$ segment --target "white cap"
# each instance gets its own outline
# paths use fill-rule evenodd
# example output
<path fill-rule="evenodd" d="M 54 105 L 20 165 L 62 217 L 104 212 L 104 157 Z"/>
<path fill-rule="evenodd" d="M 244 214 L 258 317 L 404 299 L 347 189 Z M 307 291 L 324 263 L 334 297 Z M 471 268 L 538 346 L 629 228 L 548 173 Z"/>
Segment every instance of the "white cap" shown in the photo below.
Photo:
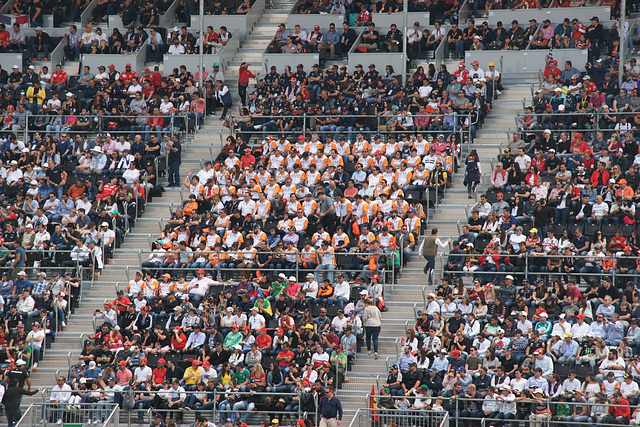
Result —
<path fill-rule="evenodd" d="M 16 275 L 21 276 L 26 276 L 26 272 L 25 271 L 21 271 Z"/>
<path fill-rule="evenodd" d="M 27 68 L 30 69 L 36 70 L 34 69 L 36 68 L 32 65 L 31 65 Z"/>
<path fill-rule="evenodd" d="M 503 390 L 505 390 L 510 391 L 511 389 L 510 385 L 506 384 L 505 384 L 500 388 Z"/>
<path fill-rule="evenodd" d="M 48 275 L 44 272 L 40 272 L 39 274 L 38 272 L 38 275 L 43 277 L 46 278 L 47 276 Z"/>
<path fill-rule="evenodd" d="M 514 280 L 514 277 L 511 275 L 507 275 L 505 278 L 505 279 Z"/>
<path fill-rule="evenodd" d="M 366 295 L 369 293 L 365 290 L 363 290 L 358 294 L 362 295 Z"/>
<path fill-rule="evenodd" d="M 538 315 L 541 317 L 545 317 L 548 318 L 548 314 L 546 312 L 542 312 Z"/>
<path fill-rule="evenodd" d="M 290 281 L 294 281 L 295 283 L 296 279 L 294 276 L 290 276 L 288 280 Z"/>
<path fill-rule="evenodd" d="M 227 307 L 226 311 L 231 312 L 233 312 L 233 308 L 231 307 Z"/>
<path fill-rule="evenodd" d="M 279 278 L 286 279 L 286 275 L 284 273 L 280 273 L 278 276 Z"/>
<path fill-rule="evenodd" d="M 14 65 L 13 64 L 12 69 L 18 69 L 21 68 L 17 65 Z"/>
<path fill-rule="evenodd" d="M 90 370 L 91 369 L 95 369 L 96 367 L 96 362 L 94 361 L 90 361 L 88 366 Z"/>
<path fill-rule="evenodd" d="M 107 222 L 103 222 L 102 221 L 101 226 L 107 226 L 108 228 L 109 224 Z"/>
<path fill-rule="evenodd" d="M 26 364 L 26 362 L 24 360 L 20 359 L 15 362 L 16 366 L 22 366 Z"/>

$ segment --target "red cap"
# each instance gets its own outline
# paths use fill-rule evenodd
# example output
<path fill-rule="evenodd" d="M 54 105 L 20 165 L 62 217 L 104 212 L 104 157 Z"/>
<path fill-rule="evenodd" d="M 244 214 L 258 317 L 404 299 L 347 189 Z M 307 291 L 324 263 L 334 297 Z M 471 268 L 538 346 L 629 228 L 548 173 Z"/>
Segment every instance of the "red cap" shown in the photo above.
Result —
<path fill-rule="evenodd" d="M 543 354 L 543 350 L 542 349 L 538 349 L 534 351 L 534 354 Z"/>
<path fill-rule="evenodd" d="M 558 62 L 557 60 L 553 60 L 552 62 L 555 66 L 556 64 L 557 66 Z"/>
<path fill-rule="evenodd" d="M 15 359 L 11 358 L 10 357 L 7 361 L 10 363 L 14 363 L 15 361 Z"/>
<path fill-rule="evenodd" d="M 320 26 L 319 25 L 315 25 L 314 28 L 314 30 L 319 30 L 320 28 Z"/>
<path fill-rule="evenodd" d="M 476 61 L 474 61 L 470 64 L 473 65 L 479 65 L 479 63 L 476 59 Z"/>
<path fill-rule="evenodd" d="M 457 65 L 462 68 L 466 67 L 465 66 L 465 63 L 463 62 L 461 62 Z"/>
<path fill-rule="evenodd" d="M 110 64 L 109 67 L 110 68 L 115 68 L 115 65 L 114 64 Z"/>
<path fill-rule="evenodd" d="M 147 363 L 147 361 L 148 361 L 146 357 L 144 357 L 139 360 L 142 362 Z"/>
<path fill-rule="evenodd" d="M 197 366 L 198 366 L 202 363 L 199 360 L 195 359 L 192 361 L 192 365 Z"/>
<path fill-rule="evenodd" d="M 247 423 L 242 423 L 241 422 L 240 427 L 248 427 Z"/>
<path fill-rule="evenodd" d="M 124 342 L 124 345 L 132 345 L 132 342 L 128 340 Z"/>
<path fill-rule="evenodd" d="M 502 192 L 500 192 L 496 194 L 498 195 L 496 196 L 504 197 L 504 194 Z"/>
<path fill-rule="evenodd" d="M 199 274 L 205 274 L 205 271 L 202 269 L 201 269 L 196 272 Z"/>
<path fill-rule="evenodd" d="M 166 363 L 166 362 L 164 358 L 160 358 L 158 361 L 159 364 L 163 364 Z"/>
<path fill-rule="evenodd" d="M 282 334 L 284 333 L 283 329 L 279 328 L 278 330 L 277 328 L 277 334 Z"/>
<path fill-rule="evenodd" d="M 127 364 L 126 360 L 123 360 L 119 362 L 118 365 L 121 366 L 126 366 Z"/>
<path fill-rule="evenodd" d="M 578 132 L 573 135 L 577 138 L 582 138 L 583 135 L 579 132 Z"/>
<path fill-rule="evenodd" d="M 626 246 L 622 249 L 625 251 L 632 251 L 632 248 L 630 246 Z"/>
<path fill-rule="evenodd" d="M 248 326 L 246 326 L 242 329 L 245 330 L 250 330 L 250 327 Z"/>
<path fill-rule="evenodd" d="M 380 154 L 381 156 L 382 152 L 381 150 L 377 150 L 374 154 L 376 155 Z"/>
<path fill-rule="evenodd" d="M 297 138 L 300 140 L 305 140 L 305 137 L 302 135 L 301 135 Z"/>
<path fill-rule="evenodd" d="M 104 304 L 106 308 L 107 307 L 110 308 L 112 307 L 112 303 L 108 302 Z"/>
<path fill-rule="evenodd" d="M 246 148 L 245 151 L 247 153 L 251 153 L 251 149 L 250 148 Z"/>
<path fill-rule="evenodd" d="M 125 67 L 131 67 L 131 65 L 132 64 L 129 63 L 125 64 Z"/>
<path fill-rule="evenodd" d="M 208 367 L 210 366 L 210 362 L 209 361 L 205 361 L 202 365 L 204 367 Z"/>
<path fill-rule="evenodd" d="M 181 328 L 180 326 L 176 326 L 174 329 L 174 331 L 178 331 L 182 329 Z"/>
<path fill-rule="evenodd" d="M 581 319 L 585 319 L 585 316 L 583 314 L 579 314 L 575 317 Z"/>
<path fill-rule="evenodd" d="M 266 328 L 264 327 L 263 327 L 258 330 L 258 331 L 262 332 L 262 331 L 266 332 Z"/>
<path fill-rule="evenodd" d="M 455 349 L 452 353 L 453 356 L 457 356 L 461 355 L 461 352 L 460 351 L 456 349 L 456 351 Z"/>
<path fill-rule="evenodd" d="M 232 328 L 239 328 L 239 325 L 237 323 L 233 323 L 235 324 L 232 324 Z"/>

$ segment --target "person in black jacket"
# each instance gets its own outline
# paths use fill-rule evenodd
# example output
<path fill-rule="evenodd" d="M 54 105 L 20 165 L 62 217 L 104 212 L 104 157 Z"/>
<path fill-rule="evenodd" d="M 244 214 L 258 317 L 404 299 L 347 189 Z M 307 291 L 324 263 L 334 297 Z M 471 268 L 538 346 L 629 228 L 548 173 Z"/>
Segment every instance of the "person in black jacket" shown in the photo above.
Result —
<path fill-rule="evenodd" d="M 50 53 L 52 45 L 51 39 L 49 35 L 43 31 L 41 27 L 37 27 L 35 33 L 32 46 L 32 56 L 35 60 L 37 57 L 38 52 L 42 52 L 44 55 L 44 60 L 47 61 L 50 56 Z"/>
<path fill-rule="evenodd" d="M 22 395 L 33 396 L 42 390 L 42 386 L 36 390 L 31 391 L 18 386 L 18 378 L 13 378 L 10 385 L 5 392 L 2 401 L 4 405 L 9 427 L 13 427 L 20 420 L 21 416 L 20 404 Z"/>

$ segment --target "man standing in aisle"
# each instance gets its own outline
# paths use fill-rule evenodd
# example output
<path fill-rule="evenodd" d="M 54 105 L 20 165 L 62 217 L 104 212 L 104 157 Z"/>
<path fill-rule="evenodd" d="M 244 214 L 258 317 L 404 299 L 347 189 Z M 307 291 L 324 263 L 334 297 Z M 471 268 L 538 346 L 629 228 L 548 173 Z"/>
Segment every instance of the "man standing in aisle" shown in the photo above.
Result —
<path fill-rule="evenodd" d="M 335 397 L 333 387 L 329 386 L 325 390 L 325 394 L 321 399 L 319 406 L 319 411 L 321 418 L 320 423 L 320 427 L 338 427 L 341 423 L 343 412 L 341 403 L 339 399 Z"/>
<path fill-rule="evenodd" d="M 428 280 L 429 284 L 432 284 L 432 275 L 435 268 L 435 260 L 438 250 L 438 246 L 444 249 L 444 248 L 448 247 L 448 243 L 452 243 L 452 239 L 450 238 L 443 242 L 438 238 L 438 229 L 434 227 L 431 231 L 431 235 L 425 237 L 420 248 L 421 253 L 427 262 L 424 268 L 425 274 L 428 274 Z"/>
<path fill-rule="evenodd" d="M 179 170 L 181 162 L 181 146 L 178 135 L 174 135 L 171 141 L 166 143 L 165 148 L 168 153 L 168 160 L 169 166 L 168 173 L 169 187 L 178 187 L 181 185 L 180 181 L 180 177 Z"/>

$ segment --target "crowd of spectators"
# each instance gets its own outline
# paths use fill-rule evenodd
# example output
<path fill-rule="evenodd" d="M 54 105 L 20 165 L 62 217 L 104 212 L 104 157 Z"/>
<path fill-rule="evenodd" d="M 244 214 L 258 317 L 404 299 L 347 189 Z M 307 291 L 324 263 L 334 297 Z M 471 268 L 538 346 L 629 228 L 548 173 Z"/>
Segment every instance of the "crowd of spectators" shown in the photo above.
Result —
<path fill-rule="evenodd" d="M 137 273 L 124 289 L 118 291 L 115 299 L 94 312 L 99 328 L 85 343 L 77 365 L 73 365 L 68 379 L 63 376 L 54 392 L 64 391 L 64 399 L 59 399 L 60 394 L 51 395 L 51 400 L 60 404 L 89 404 L 89 419 L 101 421 L 105 418 L 104 404 L 117 403 L 137 416 L 135 422 L 142 423 L 145 411 L 152 408 L 164 418 L 182 422 L 186 410 L 232 426 L 246 423 L 253 412 L 268 412 L 278 423 L 295 422 L 299 413 L 307 413 L 313 421 L 317 403 L 327 390 L 341 388 L 347 371 L 353 362 L 367 328 L 380 329 L 381 314 L 377 306 L 382 287 L 375 277 L 368 287 L 358 287 L 352 294 L 348 282 L 342 282 L 335 287 L 346 287 L 346 298 L 341 299 L 342 309 L 328 309 L 314 304 L 322 289 L 309 273 L 303 289 L 295 278 L 280 273 L 273 282 L 256 284 L 242 279 L 237 287 L 210 280 L 200 269 L 189 283 L 165 273 L 159 282 L 150 274 Z M 126 396 L 128 389 L 134 393 L 131 401 Z M 377 351 L 377 335 L 372 340 Z"/>
<path fill-rule="evenodd" d="M 79 60 L 82 54 L 113 54 L 136 55 L 145 45 L 147 62 L 162 62 L 164 54 L 175 55 L 198 54 L 202 43 L 204 53 L 208 54 L 217 53 L 228 43 L 232 36 L 225 26 L 221 26 L 217 33 L 212 26 L 208 26 L 202 40 L 189 32 L 187 26 L 175 27 L 170 31 L 161 27 L 129 26 L 122 32 L 117 28 L 113 29 L 111 36 L 107 36 L 99 25 L 94 29 L 92 24 L 87 24 L 83 33 L 79 32 L 76 25 L 71 25 L 68 32 L 64 35 L 61 41 L 64 45 L 65 59 L 69 61 Z M 32 51 L 34 59 L 40 51 L 47 57 L 49 52 L 54 48 L 51 38 L 39 27 L 36 31 L 36 37 L 32 42 Z M 3 34 L 0 30 L 0 39 Z M 8 47 L 13 49 L 13 44 Z M 27 43 L 26 39 L 22 42 Z"/>
<path fill-rule="evenodd" d="M 389 64 L 384 72 L 376 70 L 376 64 L 370 64 L 366 70 L 359 63 L 350 74 L 346 66 L 335 65 L 322 69 L 317 63 L 307 72 L 301 63 L 294 70 L 287 65 L 281 75 L 273 65 L 269 73 L 259 78 L 257 88 L 247 96 L 240 98 L 244 106 L 234 125 L 243 141 L 248 142 L 253 135 L 262 133 L 262 139 L 266 140 L 270 133 L 283 134 L 293 140 L 303 133 L 317 133 L 326 155 L 330 155 L 331 144 L 339 145 L 338 153 L 343 162 L 368 162 L 359 158 L 363 149 L 373 157 L 380 148 L 380 164 L 363 165 L 365 173 L 372 166 L 384 167 L 395 159 L 405 159 L 411 155 L 411 148 L 416 144 L 416 155 L 421 158 L 433 147 L 436 155 L 458 156 L 461 131 L 474 139 L 477 129 L 491 109 L 491 104 L 499 92 L 501 78 L 492 61 L 485 72 L 481 67 L 475 60 L 469 69 L 463 61 L 459 63 L 457 71 L 450 73 L 444 63 L 438 72 L 431 63 L 426 71 L 421 65 L 405 84 Z M 356 142 L 359 133 L 367 141 L 372 141 L 380 131 L 387 133 L 384 144 L 372 149 Z M 431 147 L 425 138 L 426 145 L 417 146 L 414 137 L 419 134 L 425 137 L 443 135 L 445 144 Z M 432 170 L 436 163 L 428 161 L 426 170 Z M 419 161 L 408 165 L 411 172 Z M 339 142 L 341 137 L 345 139 L 344 145 Z M 263 146 L 264 154 L 270 154 Z M 263 141 L 264 146 L 272 143 Z"/>
<path fill-rule="evenodd" d="M 640 377 L 638 311 L 637 303 L 640 293 L 631 281 L 620 291 L 606 278 L 589 290 L 580 291 L 575 281 L 570 280 L 566 286 L 559 280 L 550 289 L 541 280 L 532 285 L 526 280 L 517 287 L 514 276 L 506 275 L 499 286 L 475 280 L 470 288 L 459 280 L 451 281 L 446 275 L 433 292 L 426 295 L 425 308 L 417 313 L 419 317 L 401 340 L 403 349 L 381 389 L 378 404 L 382 418 L 392 421 L 398 413 L 384 410 L 419 411 L 409 416 L 420 416 L 420 411 L 445 411 L 466 425 L 482 423 L 498 426 L 513 420 L 529 420 L 530 425 L 551 421 L 597 424 L 633 424 L 640 413 L 634 407 L 638 403 Z"/>

